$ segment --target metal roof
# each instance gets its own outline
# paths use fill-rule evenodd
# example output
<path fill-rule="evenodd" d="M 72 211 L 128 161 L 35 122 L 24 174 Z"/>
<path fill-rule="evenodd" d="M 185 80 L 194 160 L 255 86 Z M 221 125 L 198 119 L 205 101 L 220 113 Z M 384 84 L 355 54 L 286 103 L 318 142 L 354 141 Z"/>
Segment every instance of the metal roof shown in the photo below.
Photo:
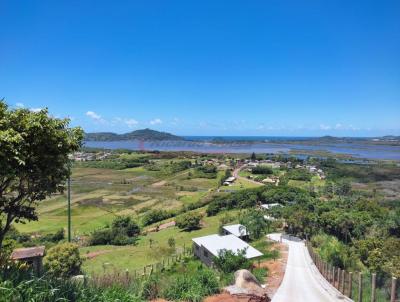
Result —
<path fill-rule="evenodd" d="M 38 257 L 42 257 L 44 256 L 45 246 L 36 246 L 38 247 L 20 248 L 16 249 L 12 252 L 11 257 L 11 259 L 16 260 L 29 258 Z"/>
<path fill-rule="evenodd" d="M 238 237 L 249 235 L 247 233 L 246 227 L 240 224 L 233 224 L 235 225 L 231 225 L 223 226 L 223 230 L 224 229 L 229 232 L 229 233 L 234 235 Z"/>
<path fill-rule="evenodd" d="M 217 257 L 219 256 L 219 251 L 225 249 L 236 253 L 240 250 L 246 249 L 246 258 L 249 259 L 257 257 L 263 255 L 262 253 L 245 242 L 239 238 L 233 235 L 229 235 L 221 236 L 216 234 L 191 239 L 198 245 L 205 247 L 210 253 Z"/>
<path fill-rule="evenodd" d="M 277 206 L 281 206 L 282 208 L 282 205 L 278 203 L 274 203 L 270 204 L 263 204 L 260 206 L 266 209 L 272 209 L 270 208 Z"/>

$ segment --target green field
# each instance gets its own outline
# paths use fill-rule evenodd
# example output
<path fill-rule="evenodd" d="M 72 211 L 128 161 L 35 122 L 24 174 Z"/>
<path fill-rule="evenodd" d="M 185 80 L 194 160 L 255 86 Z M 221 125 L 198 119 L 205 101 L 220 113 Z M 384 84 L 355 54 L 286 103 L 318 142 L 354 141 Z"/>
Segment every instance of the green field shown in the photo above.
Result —
<path fill-rule="evenodd" d="M 166 176 L 158 171 L 149 171 L 142 167 L 121 170 L 79 167 L 72 170 L 72 231 L 75 236 L 83 235 L 111 221 L 116 215 L 129 214 L 137 217 L 150 208 L 175 209 L 185 204 L 196 202 L 217 188 L 219 183 L 218 179 L 192 178 L 187 177 L 191 169 L 171 175 Z M 67 228 L 67 199 L 65 194 L 55 196 L 40 203 L 38 209 L 39 221 L 26 224 L 15 224 L 19 231 L 32 233 L 44 233 L 53 232 L 61 228 Z"/>
<path fill-rule="evenodd" d="M 84 262 L 84 270 L 89 273 L 99 273 L 103 271 L 105 266 L 107 270 L 125 270 L 127 269 L 131 271 L 144 268 L 143 266 L 158 262 L 164 257 L 172 255 L 177 251 L 181 251 L 184 245 L 187 247 L 191 246 L 191 239 L 197 237 L 217 233 L 219 225 L 219 221 L 224 214 L 211 217 L 205 217 L 203 220 L 203 225 L 201 229 L 189 232 L 182 231 L 176 227 L 165 229 L 158 232 L 149 233 L 145 236 L 141 236 L 136 245 L 122 246 L 94 246 L 81 248 L 81 254 L 84 255 L 90 252 L 98 252 L 100 255 Z M 169 238 L 174 238 L 176 242 L 176 251 L 170 249 L 167 242 Z"/>

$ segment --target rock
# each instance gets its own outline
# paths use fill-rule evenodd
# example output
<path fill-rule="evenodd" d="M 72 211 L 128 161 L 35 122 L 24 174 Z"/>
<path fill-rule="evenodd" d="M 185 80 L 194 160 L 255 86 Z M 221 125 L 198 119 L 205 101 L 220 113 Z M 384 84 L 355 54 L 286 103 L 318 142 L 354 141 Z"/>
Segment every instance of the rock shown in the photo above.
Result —
<path fill-rule="evenodd" d="M 70 280 L 79 284 L 84 284 L 85 280 L 85 276 L 83 275 L 74 275 L 76 276 L 72 276 L 70 279 Z"/>
<path fill-rule="evenodd" d="M 233 296 L 235 296 L 239 298 L 244 299 L 248 298 L 248 301 L 261 302 L 265 302 L 270 301 L 265 289 L 261 285 L 255 277 L 250 271 L 246 270 L 239 270 L 234 273 L 235 279 L 235 284 L 224 289 L 228 292 Z"/>

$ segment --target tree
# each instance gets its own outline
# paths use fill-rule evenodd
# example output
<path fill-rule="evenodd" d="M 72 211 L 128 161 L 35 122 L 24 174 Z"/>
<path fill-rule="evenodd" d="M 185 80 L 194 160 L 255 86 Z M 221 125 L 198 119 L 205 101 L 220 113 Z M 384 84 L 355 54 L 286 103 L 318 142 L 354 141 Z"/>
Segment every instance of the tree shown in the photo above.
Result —
<path fill-rule="evenodd" d="M 246 269 L 250 268 L 251 264 L 250 260 L 246 258 L 246 249 L 239 250 L 235 253 L 229 250 L 223 249 L 218 252 L 218 257 L 214 257 L 213 261 L 216 267 L 221 271 L 225 273 L 230 273 L 235 271 L 239 269 Z"/>
<path fill-rule="evenodd" d="M 13 222 L 20 223 L 38 219 L 36 211 L 37 203 L 54 193 L 63 191 L 65 182 L 70 173 L 68 165 L 68 156 L 80 148 L 84 132 L 79 128 L 69 128 L 69 120 L 54 118 L 49 115 L 47 109 L 34 112 L 27 109 L 9 109 L 4 100 L 0 100 L 0 224 L 0 249 L 5 236 Z"/>
<path fill-rule="evenodd" d="M 188 231 L 195 230 L 200 228 L 200 221 L 202 217 L 202 215 L 198 213 L 187 213 L 177 217 L 176 222 L 177 227 L 178 227 L 186 231 Z"/>
<path fill-rule="evenodd" d="M 76 244 L 68 243 L 63 243 L 50 248 L 44 260 L 44 266 L 49 274 L 55 277 L 62 277 L 64 278 L 79 274 L 81 271 L 82 260 L 79 253 L 79 249 Z"/>
<path fill-rule="evenodd" d="M 255 209 L 250 209 L 245 212 L 240 214 L 239 221 L 244 227 L 245 225 L 246 229 L 246 230 L 250 237 L 250 238 L 254 239 L 258 239 L 269 229 L 270 225 L 271 222 L 266 220 L 262 211 Z"/>
<path fill-rule="evenodd" d="M 254 161 L 258 158 L 256 158 L 256 154 L 253 152 L 251 155 L 251 161 L 255 162 Z"/>

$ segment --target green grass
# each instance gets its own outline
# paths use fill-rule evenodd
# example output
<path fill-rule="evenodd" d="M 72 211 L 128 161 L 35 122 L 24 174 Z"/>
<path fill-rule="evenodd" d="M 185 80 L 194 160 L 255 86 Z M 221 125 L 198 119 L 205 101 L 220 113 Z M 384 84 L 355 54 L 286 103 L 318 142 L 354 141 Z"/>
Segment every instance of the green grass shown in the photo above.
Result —
<path fill-rule="evenodd" d="M 174 238 L 178 249 L 184 246 L 190 247 L 192 238 L 213 234 L 218 232 L 219 222 L 224 213 L 211 217 L 205 217 L 203 220 L 203 228 L 190 232 L 186 232 L 182 231 L 176 227 L 169 228 L 158 232 L 150 233 L 145 236 L 140 237 L 136 245 L 130 246 L 101 246 L 85 247 L 80 249 L 82 256 L 89 252 L 104 252 L 104 253 L 84 262 L 84 270 L 88 272 L 93 272 L 98 273 L 103 271 L 103 264 L 108 262 L 107 269 L 116 269 L 123 270 L 127 269 L 131 271 L 144 268 L 143 266 L 158 262 L 164 257 L 171 255 L 171 251 L 168 246 L 167 242 L 170 237 Z M 150 240 L 152 240 L 152 245 L 150 248 Z M 232 211 L 233 215 L 238 211 Z"/>
<path fill-rule="evenodd" d="M 142 167 L 119 170 L 95 168 L 74 167 L 72 173 L 72 230 L 74 235 L 84 235 L 112 221 L 114 216 L 125 214 L 134 215 L 138 218 L 146 208 L 177 209 L 184 205 L 199 201 L 218 187 L 218 179 L 188 178 L 188 171 L 179 172 L 167 177 L 158 171 L 149 171 Z M 24 224 L 15 224 L 19 231 L 30 233 L 50 233 L 62 228 L 67 229 L 67 199 L 65 195 L 58 195 L 41 202 L 38 207 L 39 221 L 31 222 Z M 165 181 L 163 185 L 153 185 L 161 181 Z M 127 156 L 142 156 L 142 154 L 132 154 Z"/>

